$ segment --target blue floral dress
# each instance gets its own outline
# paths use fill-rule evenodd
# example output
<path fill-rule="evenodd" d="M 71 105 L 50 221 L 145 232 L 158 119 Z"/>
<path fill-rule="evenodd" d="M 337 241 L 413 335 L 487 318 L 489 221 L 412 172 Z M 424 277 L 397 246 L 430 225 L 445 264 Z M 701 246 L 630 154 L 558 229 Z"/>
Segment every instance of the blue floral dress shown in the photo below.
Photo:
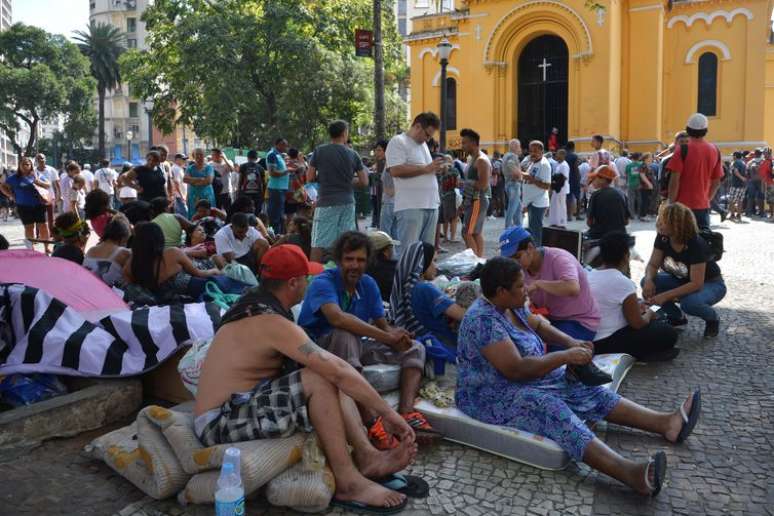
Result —
<path fill-rule="evenodd" d="M 582 461 L 584 450 L 595 435 L 583 421 L 595 421 L 605 418 L 621 399 L 619 395 L 603 387 L 589 387 L 577 382 L 568 381 L 565 376 L 565 366 L 560 367 L 537 379 L 523 382 L 512 381 L 503 376 L 481 353 L 482 349 L 491 344 L 511 339 L 522 357 L 544 355 L 545 349 L 541 338 L 527 326 L 527 312 L 523 309 L 514 311 L 526 330 L 517 327 L 484 298 L 479 298 L 468 310 L 459 329 L 458 346 L 458 376 L 456 392 L 456 407 L 469 416 L 486 423 L 513 427 L 552 439 L 576 461 Z"/>
<path fill-rule="evenodd" d="M 216 205 L 214 190 L 211 184 L 207 185 L 190 185 L 189 183 L 188 188 L 187 201 L 189 217 L 193 217 L 196 212 L 196 203 L 201 199 L 206 199 L 210 202 L 212 206 Z M 194 178 L 206 178 L 214 175 L 214 169 L 210 164 L 206 164 L 202 170 L 198 169 L 195 164 L 190 164 L 186 170 L 186 174 Z"/>

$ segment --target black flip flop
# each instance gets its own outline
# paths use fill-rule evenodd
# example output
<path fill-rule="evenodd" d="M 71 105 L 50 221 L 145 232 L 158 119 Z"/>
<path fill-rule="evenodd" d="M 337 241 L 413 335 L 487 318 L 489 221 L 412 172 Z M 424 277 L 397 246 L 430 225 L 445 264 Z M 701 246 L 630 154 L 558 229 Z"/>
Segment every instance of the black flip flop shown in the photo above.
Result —
<path fill-rule="evenodd" d="M 420 477 L 413 475 L 408 475 L 397 473 L 392 474 L 373 481 L 383 486 L 412 498 L 426 498 L 429 494 L 429 486 L 427 482 Z"/>
<path fill-rule="evenodd" d="M 660 492 L 666 479 L 667 463 L 666 455 L 663 451 L 655 454 L 649 461 L 648 466 L 645 470 L 645 481 L 646 485 L 650 491 L 650 497 L 656 497 Z M 649 476 L 651 465 L 654 469 L 654 483 L 651 484 Z"/>
<path fill-rule="evenodd" d="M 375 514 L 379 515 L 394 514 L 398 513 L 404 510 L 408 502 L 408 498 L 405 498 L 401 504 L 391 507 L 384 507 L 368 505 L 362 502 L 354 501 L 345 501 L 334 498 L 331 501 L 330 505 L 342 508 L 348 511 L 363 514 Z"/>
<path fill-rule="evenodd" d="M 699 388 L 693 393 L 692 404 L 689 414 L 685 413 L 683 403 L 680 407 L 680 413 L 684 423 L 679 433 L 675 442 L 678 443 L 682 443 L 692 432 L 699 418 L 701 410 L 701 393 Z"/>

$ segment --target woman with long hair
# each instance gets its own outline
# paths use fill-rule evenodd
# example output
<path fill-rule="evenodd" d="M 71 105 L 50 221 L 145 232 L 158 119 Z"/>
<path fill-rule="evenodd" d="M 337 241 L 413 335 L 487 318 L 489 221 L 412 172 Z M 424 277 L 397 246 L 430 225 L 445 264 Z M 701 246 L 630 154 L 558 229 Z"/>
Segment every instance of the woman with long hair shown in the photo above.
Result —
<path fill-rule="evenodd" d="M 699 317 L 705 321 L 704 338 L 711 338 L 719 334 L 719 317 L 713 306 L 722 300 L 726 294 L 726 286 L 708 243 L 700 235 L 694 213 L 687 207 L 680 203 L 665 204 L 660 208 L 657 223 L 657 234 L 652 254 L 642 281 L 643 296 L 647 302 L 653 305 L 659 305 L 674 326 L 687 324 L 687 319 L 683 313 Z"/>
<path fill-rule="evenodd" d="M 133 253 L 124 266 L 124 274 L 126 282 L 138 285 L 155 294 L 159 293 L 185 295 L 197 299 L 203 294 L 206 280 L 220 273 L 217 269 L 212 269 L 203 271 L 196 268 L 191 261 L 180 248 L 165 248 L 164 234 L 159 226 L 151 222 L 143 222 L 135 225 L 131 251 Z"/>
<path fill-rule="evenodd" d="M 41 197 L 40 191 L 48 191 L 50 185 L 38 177 L 34 170 L 33 162 L 29 157 L 22 157 L 16 174 L 6 178 L 5 183 L 0 183 L 0 191 L 7 196 L 15 200 L 17 212 L 24 226 L 25 240 L 25 246 L 29 249 L 33 248 L 32 240 L 36 238 L 46 241 L 50 238 L 49 231 L 46 221 L 46 206 Z M 45 244 L 45 250 L 48 254 L 48 244 Z"/>
<path fill-rule="evenodd" d="M 288 224 L 288 232 L 277 240 L 273 245 L 274 246 L 285 244 L 293 244 L 299 246 L 304 252 L 309 259 L 311 251 L 311 239 L 312 223 L 307 217 L 300 215 L 295 215 Z"/>
<path fill-rule="evenodd" d="M 131 234 L 131 228 L 127 219 L 122 215 L 116 215 L 105 224 L 99 243 L 88 250 L 83 261 L 83 266 L 100 278 L 109 286 L 119 285 L 123 283 L 123 268 L 131 255 L 131 251 L 126 246 Z"/>

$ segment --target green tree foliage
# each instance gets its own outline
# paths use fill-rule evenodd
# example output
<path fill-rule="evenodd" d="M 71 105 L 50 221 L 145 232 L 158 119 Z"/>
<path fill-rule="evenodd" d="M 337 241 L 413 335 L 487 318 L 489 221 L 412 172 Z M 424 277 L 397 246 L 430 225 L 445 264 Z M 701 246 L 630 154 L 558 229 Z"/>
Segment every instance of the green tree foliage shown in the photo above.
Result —
<path fill-rule="evenodd" d="M 281 134 L 295 145 L 307 148 L 325 139 L 327 123 L 334 118 L 345 119 L 361 132 L 352 134 L 354 140 L 364 140 L 370 136 L 373 104 L 373 60 L 354 57 L 354 28 L 370 28 L 372 21 L 371 0 L 157 0 L 142 16 L 148 28 L 148 51 L 128 51 L 121 59 L 123 75 L 137 96 L 154 100 L 153 120 L 162 130 L 170 131 L 179 123 L 189 124 L 200 135 L 216 142 L 238 146 L 265 145 Z M 397 94 L 399 82 L 407 77 L 398 35 L 394 23 L 385 23 L 385 74 L 388 92 L 388 127 L 402 126 L 406 106 Z M 386 10 L 392 8 L 391 2 L 383 2 Z"/>
<path fill-rule="evenodd" d="M 35 152 L 38 129 L 41 122 L 64 114 L 67 128 L 76 131 L 76 136 L 89 136 L 94 126 L 83 132 L 84 124 L 94 123 L 93 92 L 96 82 L 90 77 L 88 61 L 80 54 L 77 46 L 58 35 L 53 35 L 34 27 L 18 23 L 0 33 L 0 127 L 10 138 L 17 154 L 31 155 Z M 23 127 L 30 133 L 26 143 L 18 140 Z"/>
<path fill-rule="evenodd" d="M 119 57 L 125 50 L 125 35 L 117 28 L 110 24 L 104 23 L 95 24 L 92 20 L 87 31 L 76 31 L 74 36 L 83 55 L 89 59 L 91 73 L 97 81 L 98 105 L 99 114 L 98 125 L 98 150 L 100 156 L 105 156 L 105 120 L 104 111 L 106 92 L 120 87 L 121 81 L 119 62 Z"/>

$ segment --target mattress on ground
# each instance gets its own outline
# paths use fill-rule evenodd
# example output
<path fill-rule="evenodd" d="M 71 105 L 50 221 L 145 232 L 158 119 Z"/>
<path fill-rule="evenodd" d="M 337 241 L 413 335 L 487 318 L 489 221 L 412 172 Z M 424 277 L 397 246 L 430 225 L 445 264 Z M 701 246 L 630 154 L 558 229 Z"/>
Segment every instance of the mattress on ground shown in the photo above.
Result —
<path fill-rule="evenodd" d="M 558 446 L 553 440 L 527 432 L 507 427 L 483 423 L 468 416 L 455 408 L 440 408 L 425 400 L 421 400 L 415 407 L 425 415 L 432 426 L 444 435 L 445 439 L 510 459 L 543 469 L 558 470 L 565 468 L 570 460 L 569 455 Z M 617 391 L 626 375 L 636 360 L 628 354 L 608 354 L 594 357 L 594 363 L 613 377 L 613 381 L 604 387 Z M 391 402 L 395 394 L 389 396 Z"/>

